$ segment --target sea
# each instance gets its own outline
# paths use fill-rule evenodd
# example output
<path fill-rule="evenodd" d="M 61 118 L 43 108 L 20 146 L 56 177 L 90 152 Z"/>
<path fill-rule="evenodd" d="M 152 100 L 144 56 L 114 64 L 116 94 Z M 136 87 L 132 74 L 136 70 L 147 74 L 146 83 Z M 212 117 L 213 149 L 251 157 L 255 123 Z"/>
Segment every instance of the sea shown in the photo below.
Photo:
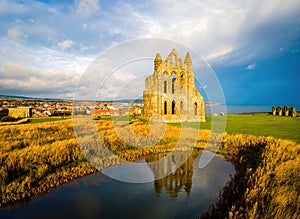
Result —
<path fill-rule="evenodd" d="M 205 113 L 208 114 L 214 115 L 215 114 L 235 114 L 254 113 L 265 112 L 267 113 L 272 112 L 272 105 L 214 105 L 210 106 L 205 106 Z M 300 109 L 300 105 L 293 105 L 299 113 Z M 277 108 L 279 106 L 275 105 L 273 105 Z M 282 108 L 285 105 L 281 105 Z M 288 106 L 288 107 L 292 107 L 292 106 Z"/>

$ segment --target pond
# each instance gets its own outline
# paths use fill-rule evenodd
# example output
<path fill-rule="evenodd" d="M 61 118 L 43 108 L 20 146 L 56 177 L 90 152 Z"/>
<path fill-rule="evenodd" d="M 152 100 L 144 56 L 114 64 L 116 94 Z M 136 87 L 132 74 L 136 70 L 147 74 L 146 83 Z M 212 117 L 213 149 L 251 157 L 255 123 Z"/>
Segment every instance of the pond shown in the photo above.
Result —
<path fill-rule="evenodd" d="M 173 171 L 167 176 L 151 182 L 141 183 L 128 183 L 119 181 L 108 177 L 100 172 L 95 174 L 84 177 L 65 184 L 45 194 L 37 196 L 26 202 L 20 203 L 0 209 L 0 218 L 73 218 L 157 218 L 194 218 L 198 216 L 208 208 L 212 203 L 218 199 L 220 190 L 230 179 L 230 175 L 234 175 L 235 171 L 234 166 L 229 162 L 219 157 L 214 157 L 210 163 L 202 169 L 198 167 L 200 155 L 192 156 L 178 169 Z M 115 176 L 126 173 L 130 168 L 127 164 L 114 167 L 106 170 L 105 174 Z M 151 179 L 150 167 L 145 172 Z M 147 158 L 139 162 L 147 162 Z"/>

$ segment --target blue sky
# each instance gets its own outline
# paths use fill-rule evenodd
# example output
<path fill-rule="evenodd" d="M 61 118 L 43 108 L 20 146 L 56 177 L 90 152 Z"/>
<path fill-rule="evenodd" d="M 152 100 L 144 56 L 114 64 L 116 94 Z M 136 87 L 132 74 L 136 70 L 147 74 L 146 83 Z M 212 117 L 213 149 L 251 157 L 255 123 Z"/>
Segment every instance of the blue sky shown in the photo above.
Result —
<path fill-rule="evenodd" d="M 300 105 L 300 95 L 299 90 L 300 78 L 299 74 L 300 64 L 300 0 L 287 0 L 243 1 L 227 0 L 217 1 L 201 0 L 173 1 L 169 0 L 135 1 L 106 1 L 94 0 L 56 1 L 52 0 L 38 1 L 27 0 L 22 1 L 0 0 L 0 94 L 19 95 L 39 97 L 49 97 L 72 98 L 76 87 L 89 64 L 100 54 L 108 48 L 129 40 L 148 38 L 160 38 L 182 43 L 203 56 L 214 71 L 222 86 L 227 104 L 266 104 L 275 105 L 279 104 Z M 118 75 L 110 81 L 110 89 L 114 89 L 132 76 L 125 75 L 121 80 Z M 140 88 L 136 91 L 143 90 L 143 84 L 139 83 Z"/>

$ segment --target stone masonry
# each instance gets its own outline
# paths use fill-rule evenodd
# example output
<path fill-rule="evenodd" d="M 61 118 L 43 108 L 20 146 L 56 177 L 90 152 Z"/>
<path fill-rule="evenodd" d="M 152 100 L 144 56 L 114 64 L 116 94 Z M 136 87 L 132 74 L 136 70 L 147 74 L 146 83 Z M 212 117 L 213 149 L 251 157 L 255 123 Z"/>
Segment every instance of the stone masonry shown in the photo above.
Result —
<path fill-rule="evenodd" d="M 201 95 L 195 86 L 194 77 L 194 73 L 192 65 L 192 60 L 189 53 L 187 53 L 184 62 L 175 49 L 173 49 L 166 59 L 162 60 L 161 56 L 157 52 L 154 62 L 154 73 L 145 80 L 145 89 L 143 94 L 144 104 L 143 116 L 148 119 L 156 121 L 157 120 L 167 122 L 186 122 L 190 121 L 205 122 L 205 104 Z"/>
<path fill-rule="evenodd" d="M 9 114 L 8 115 L 15 118 L 20 118 L 31 117 L 32 115 L 32 108 L 30 107 L 20 107 L 18 108 L 8 108 L 9 112 Z"/>

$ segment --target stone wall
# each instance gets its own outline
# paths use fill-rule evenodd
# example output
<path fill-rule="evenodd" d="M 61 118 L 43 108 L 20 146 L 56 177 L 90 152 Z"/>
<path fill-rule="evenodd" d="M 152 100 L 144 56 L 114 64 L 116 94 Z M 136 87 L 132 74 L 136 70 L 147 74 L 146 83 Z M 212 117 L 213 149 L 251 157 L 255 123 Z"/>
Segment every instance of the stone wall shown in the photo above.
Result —
<path fill-rule="evenodd" d="M 32 108 L 26 107 L 21 107 L 23 108 L 19 107 L 21 108 L 8 108 L 9 112 L 9 114 L 8 115 L 12 117 L 16 118 L 31 117 L 32 115 Z"/>

